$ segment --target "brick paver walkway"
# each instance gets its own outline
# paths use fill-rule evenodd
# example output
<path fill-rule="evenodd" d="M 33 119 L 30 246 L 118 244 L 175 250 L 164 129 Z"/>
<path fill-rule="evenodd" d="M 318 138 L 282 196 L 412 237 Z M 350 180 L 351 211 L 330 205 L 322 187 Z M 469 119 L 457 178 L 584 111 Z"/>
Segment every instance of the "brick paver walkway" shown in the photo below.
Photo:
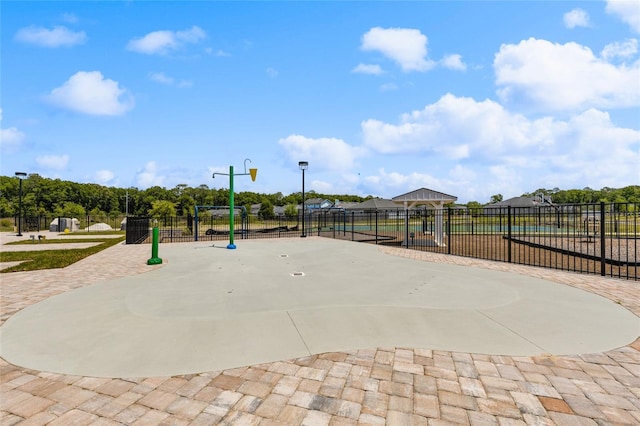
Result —
<path fill-rule="evenodd" d="M 243 425 L 350 425 L 357 424 L 424 425 L 467 424 L 475 425 L 510 424 L 552 425 L 640 424 L 640 343 L 640 338 L 630 345 L 604 353 L 563 356 L 509 357 L 431 350 L 427 348 L 375 348 L 350 352 L 329 353 L 224 371 L 168 377 L 113 379 L 71 376 L 24 369 L 1 361 L 0 425 L 24 424 L 79 425 L 91 424 L 178 425 L 238 424 Z M 103 280 L 146 271 L 163 266 L 146 266 L 150 247 L 117 245 L 61 270 L 0 274 L 2 322 L 22 308 L 56 294 Z M 394 248 L 379 248 L 386 253 L 413 258 L 419 261 L 444 262 L 510 271 L 581 288 L 604 296 L 640 315 L 640 284 L 633 282 Z"/>

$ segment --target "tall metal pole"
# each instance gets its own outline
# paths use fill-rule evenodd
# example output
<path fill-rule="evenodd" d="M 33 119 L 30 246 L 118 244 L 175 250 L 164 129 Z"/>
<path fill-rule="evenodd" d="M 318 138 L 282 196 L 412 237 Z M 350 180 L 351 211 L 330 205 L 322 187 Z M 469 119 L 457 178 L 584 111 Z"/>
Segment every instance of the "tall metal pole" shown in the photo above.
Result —
<path fill-rule="evenodd" d="M 303 168 L 302 173 L 302 232 L 301 237 L 306 237 L 305 218 L 305 171 Z"/>
<path fill-rule="evenodd" d="M 299 167 L 302 171 L 302 232 L 301 237 L 306 237 L 305 218 L 305 212 L 306 214 L 305 207 L 305 171 L 308 167 L 308 162 L 304 161 L 300 161 L 299 163 Z"/>
<path fill-rule="evenodd" d="M 234 243 L 234 215 L 235 211 L 234 202 L 234 169 L 231 165 L 229 169 L 230 183 L 230 199 L 229 197 L 230 213 L 229 219 L 230 227 L 230 238 L 229 245 L 226 247 L 229 249 L 235 249 L 236 247 Z"/>
<path fill-rule="evenodd" d="M 18 232 L 17 236 L 22 236 L 21 230 L 22 214 L 22 178 L 28 175 L 24 172 L 15 172 L 15 174 L 19 179 L 20 180 L 19 185 L 19 199 L 18 220 Z"/>
<path fill-rule="evenodd" d="M 18 232 L 17 236 L 22 236 L 21 231 L 21 225 L 22 219 L 21 221 L 22 207 L 22 178 L 20 178 L 19 187 L 19 209 Z"/>

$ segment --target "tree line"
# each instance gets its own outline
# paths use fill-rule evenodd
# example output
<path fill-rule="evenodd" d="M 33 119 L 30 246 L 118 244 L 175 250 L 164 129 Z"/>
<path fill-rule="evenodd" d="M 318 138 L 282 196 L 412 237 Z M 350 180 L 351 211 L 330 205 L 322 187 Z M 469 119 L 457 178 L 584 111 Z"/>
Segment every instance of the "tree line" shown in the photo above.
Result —
<path fill-rule="evenodd" d="M 126 214 L 138 216 L 153 215 L 175 215 L 180 216 L 192 214 L 196 205 L 225 206 L 229 204 L 229 190 L 212 188 L 204 184 L 193 188 L 182 183 L 170 189 L 155 186 L 142 190 L 134 187 L 124 188 L 111 187 L 90 183 L 79 183 L 57 179 L 45 178 L 33 173 L 24 178 L 22 184 L 22 211 L 25 216 L 53 216 L 78 217 L 86 215 L 99 216 L 120 216 Z M 596 190 L 590 188 L 562 190 L 558 188 L 548 189 L 541 188 L 522 196 L 536 196 L 541 194 L 552 199 L 555 204 L 572 204 L 601 202 L 614 203 L 640 203 L 640 185 L 632 185 L 621 188 L 604 188 Z M 302 192 L 296 192 L 285 196 L 281 192 L 266 194 L 246 191 L 234 193 L 235 205 L 248 207 L 253 204 L 262 204 L 262 212 L 272 211 L 273 206 L 285 206 L 292 211 L 292 207 L 302 203 Z M 12 217 L 18 214 L 19 196 L 19 178 L 10 176 L 0 176 L 0 217 Z M 349 202 L 361 202 L 374 197 L 370 196 L 364 197 L 346 194 L 321 194 L 311 190 L 306 193 L 305 199 L 319 198 Z M 496 194 L 484 203 L 473 201 L 466 204 L 467 207 L 478 207 L 502 200 L 502 194 Z"/>
<path fill-rule="evenodd" d="M 134 187 L 124 188 L 111 187 L 90 183 L 79 183 L 57 179 L 44 178 L 34 172 L 24 178 L 22 184 L 22 211 L 24 216 L 47 216 L 78 217 L 86 215 L 99 216 L 120 216 L 126 214 L 134 216 L 157 215 L 181 216 L 194 213 L 194 206 L 227 206 L 229 202 L 229 190 L 212 188 L 204 184 L 194 188 L 184 184 L 180 184 L 171 189 L 155 186 L 142 190 Z M 248 207 L 253 204 L 280 206 L 299 205 L 302 201 L 301 191 L 284 196 L 281 192 L 266 194 L 246 191 L 234 193 L 235 205 Z M 18 214 L 20 192 L 19 188 L 20 182 L 17 177 L 7 176 L 0 176 L 0 217 L 12 217 Z M 338 199 L 342 201 L 360 202 L 373 197 L 363 197 L 346 194 L 320 194 L 312 190 L 305 193 L 305 199 L 315 198 Z"/>

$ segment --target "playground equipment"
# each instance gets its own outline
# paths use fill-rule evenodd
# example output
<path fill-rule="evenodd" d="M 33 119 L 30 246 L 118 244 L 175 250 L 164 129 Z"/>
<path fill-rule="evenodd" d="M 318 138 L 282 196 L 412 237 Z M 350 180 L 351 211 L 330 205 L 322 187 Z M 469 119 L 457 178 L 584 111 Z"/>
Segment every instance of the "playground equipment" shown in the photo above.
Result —
<path fill-rule="evenodd" d="M 213 173 L 212 178 L 215 178 L 216 175 L 222 175 L 229 176 L 230 185 L 229 192 L 229 235 L 230 237 L 228 246 L 227 244 L 227 249 L 236 249 L 236 245 L 234 244 L 234 170 L 233 166 L 229 166 L 229 174 L 221 173 Z M 250 168 L 248 174 L 246 166 L 247 161 L 252 162 L 248 158 L 244 160 L 244 169 L 245 173 L 235 175 L 236 176 L 250 175 L 252 180 L 255 181 L 257 173 L 257 168 Z"/>

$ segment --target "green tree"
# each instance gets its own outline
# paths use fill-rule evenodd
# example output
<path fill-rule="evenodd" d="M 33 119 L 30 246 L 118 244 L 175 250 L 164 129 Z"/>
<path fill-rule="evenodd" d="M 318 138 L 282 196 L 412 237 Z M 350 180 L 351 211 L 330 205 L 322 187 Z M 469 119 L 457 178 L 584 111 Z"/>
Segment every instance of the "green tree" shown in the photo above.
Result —
<path fill-rule="evenodd" d="M 267 199 L 264 199 L 262 203 L 259 211 L 258 216 L 263 219 L 273 219 L 275 215 L 274 214 L 273 204 Z"/>
<path fill-rule="evenodd" d="M 99 207 L 95 207 L 89 211 L 89 215 L 93 217 L 94 220 L 102 220 L 101 218 L 105 217 L 107 215 L 105 211 L 100 210 L 100 208 Z"/>
<path fill-rule="evenodd" d="M 156 218 L 163 218 L 176 216 L 176 210 L 175 205 L 173 202 L 166 200 L 157 200 L 152 202 L 152 208 L 148 212 L 149 216 Z"/>
<path fill-rule="evenodd" d="M 288 195 L 282 198 L 281 201 L 284 205 L 291 204 L 296 205 L 301 204 L 302 200 L 302 196 L 301 192 L 297 192 Z"/>
<path fill-rule="evenodd" d="M 195 210 L 195 201 L 186 191 L 178 198 L 177 205 L 177 214 L 181 216 L 185 216 L 189 214 L 193 215 Z"/>
<path fill-rule="evenodd" d="M 298 213 L 297 206 L 294 204 L 287 204 L 284 210 L 285 217 L 289 218 L 293 218 L 297 217 Z"/>
<path fill-rule="evenodd" d="M 60 208 L 58 216 L 72 218 L 81 218 L 86 215 L 86 211 L 84 207 L 74 202 L 64 202 Z"/>
<path fill-rule="evenodd" d="M 496 195 L 492 195 L 490 199 L 490 204 L 498 203 L 499 202 L 503 201 L 503 195 L 501 194 L 494 194 Z"/>
<path fill-rule="evenodd" d="M 468 209 L 477 209 L 482 208 L 482 204 L 476 201 L 471 201 L 466 204 L 466 205 Z"/>

